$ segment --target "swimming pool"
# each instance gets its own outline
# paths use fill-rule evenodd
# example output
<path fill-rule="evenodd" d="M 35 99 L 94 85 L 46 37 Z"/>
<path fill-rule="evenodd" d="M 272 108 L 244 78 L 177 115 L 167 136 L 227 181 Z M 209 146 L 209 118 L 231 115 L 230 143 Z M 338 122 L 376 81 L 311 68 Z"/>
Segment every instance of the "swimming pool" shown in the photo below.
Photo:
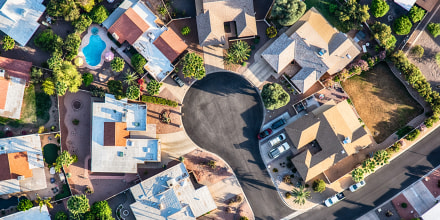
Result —
<path fill-rule="evenodd" d="M 99 64 L 101 60 L 101 55 L 104 50 L 106 46 L 105 42 L 101 39 L 99 35 L 97 35 L 98 31 L 99 30 L 95 27 L 91 29 L 93 34 L 90 36 L 88 45 L 83 48 L 82 51 L 85 57 L 85 60 L 87 64 L 91 66 L 95 66 Z"/>

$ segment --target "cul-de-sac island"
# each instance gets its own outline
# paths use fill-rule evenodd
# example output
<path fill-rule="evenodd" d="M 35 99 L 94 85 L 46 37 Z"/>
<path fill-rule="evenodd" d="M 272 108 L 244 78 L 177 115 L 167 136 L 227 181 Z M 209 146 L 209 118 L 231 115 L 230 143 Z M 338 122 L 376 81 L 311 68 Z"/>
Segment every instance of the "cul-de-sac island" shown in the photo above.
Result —
<path fill-rule="evenodd" d="M 440 220 L 440 72 L 440 0 L 0 0 L 0 220 L 182 220 L 285 220 L 289 219 L 312 220 Z"/>

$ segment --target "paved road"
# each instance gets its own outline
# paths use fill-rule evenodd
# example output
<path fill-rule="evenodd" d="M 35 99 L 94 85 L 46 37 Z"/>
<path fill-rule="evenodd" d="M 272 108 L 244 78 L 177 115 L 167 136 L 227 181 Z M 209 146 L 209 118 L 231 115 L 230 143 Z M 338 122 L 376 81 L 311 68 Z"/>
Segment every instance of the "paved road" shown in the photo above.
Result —
<path fill-rule="evenodd" d="M 352 193 L 345 191 L 347 198 L 332 207 L 328 208 L 321 205 L 294 219 L 305 219 L 309 220 L 320 219 L 354 219 L 364 214 L 370 210 L 386 201 L 411 184 L 440 164 L 440 129 L 437 129 L 417 144 L 394 160 L 384 168 L 372 175 L 366 178 L 366 186 L 359 190 L 358 192 Z"/>
<path fill-rule="evenodd" d="M 182 112 L 184 113 L 183 122 L 186 131 L 192 140 L 199 146 L 217 154 L 225 160 L 233 169 L 239 180 L 255 214 L 256 219 L 279 219 L 293 212 L 284 205 L 277 193 L 262 161 L 256 137 L 263 120 L 263 108 L 257 91 L 242 77 L 231 73 L 221 72 L 210 74 L 202 80 L 195 83 L 188 91 L 184 98 Z"/>

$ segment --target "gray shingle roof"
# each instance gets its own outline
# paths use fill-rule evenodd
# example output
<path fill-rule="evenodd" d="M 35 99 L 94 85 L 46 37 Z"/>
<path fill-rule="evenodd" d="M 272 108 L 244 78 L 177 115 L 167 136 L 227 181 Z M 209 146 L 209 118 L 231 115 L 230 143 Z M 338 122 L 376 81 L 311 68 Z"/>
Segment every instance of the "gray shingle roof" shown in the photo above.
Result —
<path fill-rule="evenodd" d="M 264 50 L 261 56 L 265 59 L 270 66 L 279 73 L 295 58 L 295 43 L 293 39 L 288 37 L 284 32 L 280 37 L 275 40 L 266 50 Z"/>

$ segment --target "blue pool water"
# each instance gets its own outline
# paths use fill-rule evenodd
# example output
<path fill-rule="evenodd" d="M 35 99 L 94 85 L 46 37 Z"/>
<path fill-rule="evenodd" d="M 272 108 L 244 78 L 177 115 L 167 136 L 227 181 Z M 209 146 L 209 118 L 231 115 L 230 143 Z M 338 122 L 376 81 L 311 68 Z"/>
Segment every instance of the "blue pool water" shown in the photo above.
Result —
<path fill-rule="evenodd" d="M 85 57 L 85 60 L 87 64 L 91 66 L 95 66 L 99 64 L 101 60 L 101 55 L 104 50 L 106 46 L 105 42 L 101 39 L 99 35 L 91 35 L 90 37 L 89 44 L 85 47 L 82 50 Z"/>

